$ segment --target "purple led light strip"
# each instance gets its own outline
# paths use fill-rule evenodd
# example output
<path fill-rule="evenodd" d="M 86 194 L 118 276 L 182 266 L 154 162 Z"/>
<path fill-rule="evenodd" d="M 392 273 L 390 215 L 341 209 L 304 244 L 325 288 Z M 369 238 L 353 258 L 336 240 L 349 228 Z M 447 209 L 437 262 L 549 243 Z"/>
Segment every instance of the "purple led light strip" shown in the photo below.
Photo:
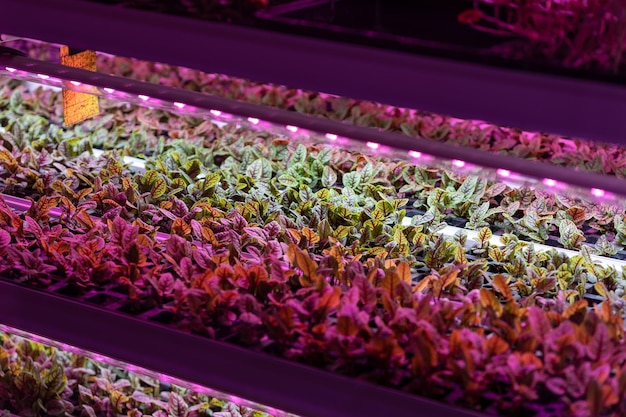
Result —
<path fill-rule="evenodd" d="M 338 144 L 341 139 L 347 139 L 344 148 L 362 144 L 371 152 L 388 153 L 392 151 L 406 159 L 414 160 L 417 155 L 455 161 L 450 166 L 458 168 L 473 166 L 484 167 L 494 171 L 500 170 L 539 180 L 537 184 L 560 191 L 569 185 L 585 194 L 607 201 L 616 196 L 626 196 L 626 182 L 618 178 L 569 169 L 535 161 L 523 160 L 508 156 L 477 150 L 370 128 L 356 126 L 293 112 L 250 104 L 188 91 L 71 68 L 18 56 L 0 56 L 0 71 L 16 78 L 30 79 L 42 83 L 103 96 L 117 100 L 146 106 L 163 107 L 167 102 L 172 111 L 183 110 L 191 115 L 205 113 L 228 120 L 234 116 L 255 126 L 262 121 L 281 126 L 292 135 L 315 133 Z M 44 80 L 39 75 L 48 76 Z"/>

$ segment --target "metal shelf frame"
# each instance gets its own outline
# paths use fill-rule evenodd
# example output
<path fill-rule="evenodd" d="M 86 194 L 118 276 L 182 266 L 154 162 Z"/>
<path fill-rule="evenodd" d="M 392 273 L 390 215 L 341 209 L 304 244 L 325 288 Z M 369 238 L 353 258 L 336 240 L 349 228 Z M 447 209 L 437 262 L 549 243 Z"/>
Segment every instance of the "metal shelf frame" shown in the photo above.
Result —
<path fill-rule="evenodd" d="M 0 31 L 5 33 L 152 61 L 162 62 L 264 82 L 269 82 L 454 116 L 459 118 L 484 120 L 494 123 L 534 131 L 543 131 L 601 141 L 626 144 L 626 124 L 622 121 L 626 110 L 626 86 L 487 66 L 366 47 L 275 32 L 110 6 L 78 0 L 3 0 L 0 15 Z"/>

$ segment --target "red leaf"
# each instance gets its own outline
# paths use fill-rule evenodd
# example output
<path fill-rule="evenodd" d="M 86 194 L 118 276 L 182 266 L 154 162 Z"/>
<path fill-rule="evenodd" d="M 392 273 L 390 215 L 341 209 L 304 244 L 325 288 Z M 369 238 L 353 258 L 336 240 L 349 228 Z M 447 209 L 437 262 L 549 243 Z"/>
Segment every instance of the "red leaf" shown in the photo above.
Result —
<path fill-rule="evenodd" d="M 482 12 L 478 10 L 474 9 L 470 9 L 463 12 L 459 14 L 457 18 L 460 23 L 465 24 L 472 24 L 476 23 L 482 19 Z"/>
<path fill-rule="evenodd" d="M 594 361 L 600 361 L 606 358 L 610 355 L 612 350 L 611 348 L 609 335 L 606 326 L 602 323 L 598 323 L 595 330 L 594 335 L 590 339 L 588 347 L 587 345 L 587 350 L 589 358 Z"/>
<path fill-rule="evenodd" d="M 362 309 L 365 311 L 370 311 L 375 305 L 377 300 L 377 296 L 376 289 L 372 283 L 365 277 L 360 275 L 358 275 L 353 278 L 352 283 L 353 287 L 357 288 L 359 293 L 359 301 L 363 304 Z"/>
<path fill-rule="evenodd" d="M 1 230 L 0 228 L 0 248 L 4 248 L 10 245 L 11 241 L 11 235 L 5 230 Z"/>
<path fill-rule="evenodd" d="M 552 327 L 547 317 L 543 311 L 539 308 L 534 306 L 530 306 L 528 312 L 528 324 L 538 340 L 543 341 L 546 335 L 550 334 Z"/>
<path fill-rule="evenodd" d="M 29 216 L 25 216 L 25 220 L 28 226 L 28 228 L 33 234 L 37 239 L 41 239 L 43 237 L 43 233 L 42 229 L 36 220 L 35 220 Z"/>

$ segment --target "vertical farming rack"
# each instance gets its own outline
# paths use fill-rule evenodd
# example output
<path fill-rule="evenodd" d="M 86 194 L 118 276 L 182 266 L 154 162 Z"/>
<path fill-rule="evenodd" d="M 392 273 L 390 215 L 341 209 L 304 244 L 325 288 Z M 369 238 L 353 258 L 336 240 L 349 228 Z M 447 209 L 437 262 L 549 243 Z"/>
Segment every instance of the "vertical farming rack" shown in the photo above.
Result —
<path fill-rule="evenodd" d="M 218 73 L 410 108 L 415 108 L 530 130 L 538 130 L 625 145 L 626 127 L 622 118 L 626 111 L 626 87 L 618 82 L 608 82 L 485 65 L 447 58 L 293 34 L 280 30 L 215 23 L 77 0 L 4 0 L 0 10 L 0 32 L 27 38 Z M 127 363 L 225 393 L 261 405 L 274 412 L 309 417 L 378 416 L 410 413 L 421 416 L 476 416 L 480 414 L 297 363 L 186 332 L 158 320 L 164 312 L 155 307 L 131 316 L 124 309 L 126 300 L 108 286 L 76 296 L 63 282 L 42 291 L 0 278 L 0 323 L 5 326 Z M 536 162 L 469 149 L 272 108 L 243 103 L 184 90 L 74 69 L 5 52 L 0 57 L 0 75 L 51 86 L 86 92 L 120 103 L 131 103 L 209 119 L 222 123 L 234 120 L 250 128 L 271 131 L 289 140 L 310 143 L 340 143 L 342 147 L 384 157 L 412 161 L 426 155 L 440 166 L 494 180 L 505 180 L 539 188 L 559 184 L 576 193 L 609 204 L 621 203 L 626 195 L 626 184 L 622 179 Z M 101 295 L 120 299 L 108 306 L 95 305 L 88 300 Z M 28 201 L 6 198 L 17 211 Z M 456 229 L 441 232 L 454 236 Z M 623 259 L 614 263 L 621 268 Z"/>

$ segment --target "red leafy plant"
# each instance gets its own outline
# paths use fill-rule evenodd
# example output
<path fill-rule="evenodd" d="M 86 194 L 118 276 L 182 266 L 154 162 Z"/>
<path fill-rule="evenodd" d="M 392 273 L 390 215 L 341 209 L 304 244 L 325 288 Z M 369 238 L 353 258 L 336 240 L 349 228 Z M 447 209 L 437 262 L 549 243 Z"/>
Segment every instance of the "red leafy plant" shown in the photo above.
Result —
<path fill-rule="evenodd" d="M 575 68 L 597 64 L 601 69 L 618 71 L 622 62 L 623 46 L 626 39 L 624 2 L 619 0 L 609 1 L 598 0 L 580 1 L 555 1 L 535 0 L 531 1 L 509 0 L 474 0 L 475 19 L 465 22 L 480 30 L 505 35 L 518 35 L 530 40 L 535 51 L 550 59 L 559 59 L 562 66 Z M 493 13 L 485 12 L 486 8 L 480 6 L 492 6 Z"/>

